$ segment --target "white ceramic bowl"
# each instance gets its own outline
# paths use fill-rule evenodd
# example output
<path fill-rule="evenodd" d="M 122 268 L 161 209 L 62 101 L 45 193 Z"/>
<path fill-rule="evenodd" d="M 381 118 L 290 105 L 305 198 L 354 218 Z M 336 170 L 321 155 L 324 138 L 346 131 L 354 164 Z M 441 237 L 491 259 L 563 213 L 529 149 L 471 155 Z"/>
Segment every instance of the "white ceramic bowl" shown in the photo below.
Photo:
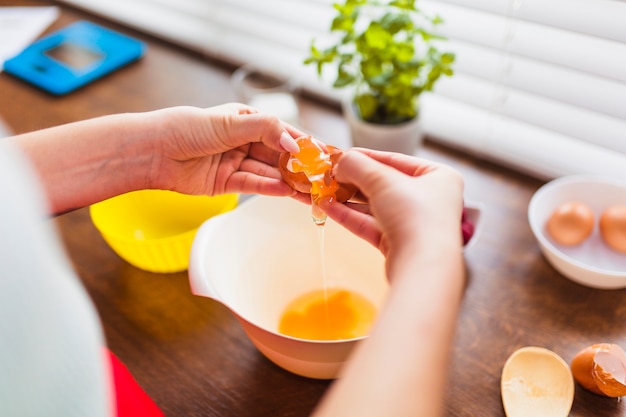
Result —
<path fill-rule="evenodd" d="M 608 206 L 616 204 L 626 205 L 626 184 L 610 179 L 593 176 L 579 175 L 559 178 L 544 185 L 533 195 L 528 208 L 528 219 L 532 230 L 545 257 L 555 269 L 568 278 L 576 282 L 590 287 L 604 289 L 626 288 L 626 255 L 613 250 L 604 243 L 599 231 L 597 222 L 601 214 Z M 570 247 L 558 245 L 546 234 L 545 225 L 552 212 L 560 205 L 572 201 L 578 201 L 587 204 L 594 213 L 596 221 L 592 235 L 578 246 Z"/>
<path fill-rule="evenodd" d="M 357 292 L 377 307 L 381 306 L 387 294 L 388 285 L 384 270 L 384 259 L 380 252 L 371 245 L 330 220 L 322 229 L 313 223 L 309 206 L 288 198 L 256 196 L 247 200 L 233 211 L 213 218 L 203 224 L 197 233 L 192 246 L 189 268 L 190 285 L 194 294 L 211 298 L 227 306 L 237 318 L 250 339 L 266 357 L 284 369 L 303 376 L 322 379 L 334 379 L 353 347 L 363 337 L 343 340 L 307 340 L 279 334 L 278 326 L 282 312 L 289 303 L 304 293 L 325 288 L 320 257 L 320 229 L 324 234 L 326 273 L 330 285 Z"/>
<path fill-rule="evenodd" d="M 292 337 L 279 333 L 278 325 L 282 311 L 294 299 L 305 293 L 323 288 L 323 276 L 320 258 L 320 232 L 323 231 L 326 274 L 330 287 L 342 288 L 360 294 L 378 308 L 382 306 L 388 291 L 388 284 L 384 269 L 384 258 L 379 250 L 329 219 L 323 228 L 314 225 L 309 206 L 288 198 L 256 196 L 245 201 L 234 210 L 206 221 L 197 233 L 192 247 L 189 268 L 190 287 L 194 294 L 211 298 L 227 306 L 237 318 L 250 339 L 267 358 L 288 371 L 311 378 L 331 379 L 336 377 L 355 344 L 364 337 L 340 340 L 309 340 Z M 474 244 L 480 231 L 480 208 L 474 205 L 467 205 L 467 219 L 475 224 L 475 233 L 466 248 Z"/>

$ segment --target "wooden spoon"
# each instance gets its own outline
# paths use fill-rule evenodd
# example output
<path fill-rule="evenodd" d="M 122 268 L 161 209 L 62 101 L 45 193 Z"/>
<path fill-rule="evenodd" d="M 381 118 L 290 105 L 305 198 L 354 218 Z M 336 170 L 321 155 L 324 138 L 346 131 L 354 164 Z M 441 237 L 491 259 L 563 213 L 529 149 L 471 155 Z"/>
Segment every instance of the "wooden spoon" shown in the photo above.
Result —
<path fill-rule="evenodd" d="M 544 348 L 530 346 L 522 348 L 514 352 L 508 359 L 503 368 L 501 380 L 501 392 L 504 409 L 507 417 L 567 417 L 571 409 L 574 396 L 574 380 L 568 364 L 557 354 Z"/>

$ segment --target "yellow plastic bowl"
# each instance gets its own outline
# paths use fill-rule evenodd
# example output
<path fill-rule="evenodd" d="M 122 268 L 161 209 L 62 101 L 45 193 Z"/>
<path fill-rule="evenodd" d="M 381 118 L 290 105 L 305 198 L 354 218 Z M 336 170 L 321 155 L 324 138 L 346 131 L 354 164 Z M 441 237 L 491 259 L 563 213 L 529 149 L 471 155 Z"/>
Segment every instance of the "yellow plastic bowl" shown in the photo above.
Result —
<path fill-rule="evenodd" d="M 170 273 L 183 271 L 188 268 L 191 246 L 199 226 L 207 219 L 231 210 L 237 206 L 239 195 L 231 194 L 216 196 L 192 196 L 164 190 L 141 190 L 114 197 L 90 206 L 90 213 L 92 221 L 110 247 L 123 259 L 140 269 L 160 273 Z"/>

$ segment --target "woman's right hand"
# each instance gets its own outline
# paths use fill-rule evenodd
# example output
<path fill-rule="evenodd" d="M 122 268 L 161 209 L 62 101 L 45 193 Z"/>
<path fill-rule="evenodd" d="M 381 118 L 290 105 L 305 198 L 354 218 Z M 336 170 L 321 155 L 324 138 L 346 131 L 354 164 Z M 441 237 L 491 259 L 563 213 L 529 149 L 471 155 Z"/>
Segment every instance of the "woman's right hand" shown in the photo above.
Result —
<path fill-rule="evenodd" d="M 367 201 L 367 205 L 352 203 L 329 203 L 322 205 L 329 217 L 380 249 L 387 258 L 388 267 L 394 263 L 393 259 L 405 253 L 409 256 L 431 246 L 440 249 L 439 244 L 462 246 L 462 235 L 460 228 L 463 206 L 463 179 L 457 171 L 447 166 L 408 155 L 357 148 L 353 148 L 345 152 L 336 167 L 334 173 L 338 181 L 356 185 Z"/>
<path fill-rule="evenodd" d="M 338 181 L 356 185 L 368 204 L 326 202 L 325 207 L 328 216 L 379 248 L 386 257 L 386 274 L 391 286 L 385 302 L 368 337 L 359 344 L 342 370 L 342 374 L 316 411 L 316 416 L 438 416 L 443 415 L 443 400 L 449 386 L 446 376 L 450 361 L 450 350 L 455 332 L 456 322 L 465 285 L 461 224 L 463 205 L 463 181 L 461 175 L 452 168 L 407 155 L 360 149 L 347 150 L 337 164 L 335 174 Z"/>

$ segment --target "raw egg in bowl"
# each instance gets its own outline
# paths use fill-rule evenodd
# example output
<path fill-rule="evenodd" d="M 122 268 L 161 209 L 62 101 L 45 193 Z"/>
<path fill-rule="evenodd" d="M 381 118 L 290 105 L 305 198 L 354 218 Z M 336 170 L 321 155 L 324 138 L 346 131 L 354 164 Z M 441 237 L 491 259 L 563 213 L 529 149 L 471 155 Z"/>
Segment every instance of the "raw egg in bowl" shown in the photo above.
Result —
<path fill-rule="evenodd" d="M 195 236 L 190 258 L 189 275 L 192 292 L 196 295 L 208 297 L 228 307 L 237 319 L 253 344 L 270 360 L 282 368 L 298 375 L 319 379 L 331 379 L 337 377 L 341 367 L 356 343 L 368 335 L 369 328 L 386 297 L 388 285 L 384 269 L 384 258 L 376 248 L 329 219 L 323 227 L 312 222 L 310 206 L 289 198 L 255 196 L 249 198 L 234 210 L 206 221 Z M 324 330 L 323 326 L 334 327 L 329 331 Z"/>
<path fill-rule="evenodd" d="M 528 219 L 534 235 L 545 257 L 556 270 L 566 277 L 576 282 L 593 288 L 614 289 L 626 287 L 626 252 L 622 250 L 622 238 L 626 249 L 626 215 L 623 220 L 620 215 L 626 212 L 626 184 L 613 179 L 586 175 L 575 175 L 558 178 L 545 184 L 533 195 L 528 208 Z"/>

